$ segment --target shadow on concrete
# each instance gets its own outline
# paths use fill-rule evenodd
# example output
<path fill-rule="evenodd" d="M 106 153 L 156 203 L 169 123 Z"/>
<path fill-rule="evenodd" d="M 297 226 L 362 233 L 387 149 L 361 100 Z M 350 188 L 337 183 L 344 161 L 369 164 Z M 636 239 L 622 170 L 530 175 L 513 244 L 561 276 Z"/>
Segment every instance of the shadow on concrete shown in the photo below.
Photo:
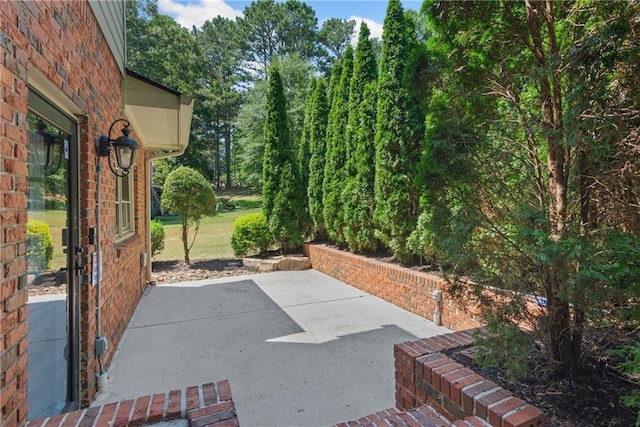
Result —
<path fill-rule="evenodd" d="M 240 423 L 244 426 L 320 426 L 358 418 L 395 405 L 393 344 L 448 331 L 372 296 L 314 271 L 278 276 L 274 273 L 252 276 L 253 280 L 218 283 L 189 282 L 176 286 L 157 286 L 141 301 L 120 344 L 109 371 L 109 393 L 97 397 L 96 405 L 198 383 L 204 379 L 230 379 Z"/>

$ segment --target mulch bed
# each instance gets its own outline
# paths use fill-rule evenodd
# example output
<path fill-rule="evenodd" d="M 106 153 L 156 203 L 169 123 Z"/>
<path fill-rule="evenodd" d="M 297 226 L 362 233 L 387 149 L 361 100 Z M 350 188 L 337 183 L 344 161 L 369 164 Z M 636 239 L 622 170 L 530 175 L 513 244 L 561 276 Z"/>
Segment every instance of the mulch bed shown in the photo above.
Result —
<path fill-rule="evenodd" d="M 528 360 L 528 374 L 516 380 L 510 380 L 502 368 L 480 368 L 458 352 L 453 353 L 449 356 L 502 387 L 508 390 L 517 397 L 540 408 L 547 415 L 548 426 L 575 427 L 630 427 L 635 425 L 637 412 L 625 407 L 619 398 L 640 386 L 626 379 L 615 367 L 621 361 L 607 351 L 636 339 L 640 338 L 637 330 L 632 332 L 619 330 L 613 326 L 592 331 L 584 339 L 583 368 L 576 372 L 566 373 L 556 369 L 545 351 L 539 346 L 534 346 Z"/>

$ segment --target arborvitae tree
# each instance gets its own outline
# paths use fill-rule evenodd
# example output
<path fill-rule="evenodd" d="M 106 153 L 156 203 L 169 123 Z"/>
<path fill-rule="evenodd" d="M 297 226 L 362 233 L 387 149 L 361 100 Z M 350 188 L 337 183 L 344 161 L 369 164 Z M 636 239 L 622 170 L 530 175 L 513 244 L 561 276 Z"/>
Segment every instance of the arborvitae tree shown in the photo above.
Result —
<path fill-rule="evenodd" d="M 377 90 L 377 82 L 373 81 L 366 85 L 362 101 L 357 111 L 358 117 L 358 127 L 354 137 L 357 142 L 352 157 L 356 166 L 356 176 L 348 180 L 343 191 L 345 222 L 345 236 L 349 249 L 355 252 L 374 251 L 379 247 L 379 241 L 375 235 L 374 213 L 375 207 L 375 148 L 374 144 L 376 120 Z"/>
<path fill-rule="evenodd" d="M 374 218 L 379 238 L 394 254 L 399 261 L 408 261 L 411 257 L 406 244 L 407 239 L 416 224 L 418 213 L 418 197 L 414 182 L 415 171 L 420 151 L 417 142 L 418 136 L 413 129 L 410 114 L 412 110 L 411 98 L 404 81 L 406 64 L 409 52 L 407 30 L 405 24 L 403 10 L 399 0 L 390 0 L 384 23 L 382 52 L 378 85 L 377 119 L 375 143 L 376 151 L 376 168 L 375 187 L 376 205 Z"/>
<path fill-rule="evenodd" d="M 375 206 L 374 189 L 375 170 L 374 165 L 374 147 L 377 93 L 376 88 L 377 62 L 372 43 L 369 39 L 370 31 L 364 22 L 360 29 L 359 38 L 355 53 L 353 72 L 350 84 L 349 109 L 346 137 L 347 144 L 346 179 L 342 192 L 344 223 L 344 235 L 349 249 L 355 252 L 377 249 L 378 242 L 374 235 L 373 212 Z"/>
<path fill-rule="evenodd" d="M 306 94 L 303 125 L 298 150 L 298 161 L 301 178 L 302 194 L 303 198 L 302 202 L 303 210 L 301 217 L 301 224 L 305 238 L 312 235 L 313 222 L 310 216 L 309 209 L 309 203 L 307 191 L 309 180 L 309 166 L 311 154 L 310 144 L 312 123 L 313 96 L 315 91 L 316 82 L 316 78 L 310 78 Z"/>
<path fill-rule="evenodd" d="M 334 62 L 331 72 L 329 83 L 328 94 L 328 104 L 330 110 L 333 103 L 333 97 L 336 91 L 340 81 L 342 70 L 342 64 L 343 60 L 341 59 Z"/>
<path fill-rule="evenodd" d="M 310 141 L 312 121 L 312 117 L 311 113 L 313 106 L 313 100 L 316 84 L 316 79 L 312 78 L 309 82 L 306 95 L 304 114 L 303 126 L 299 144 L 298 159 L 299 163 L 303 188 L 307 188 L 309 177 L 309 163 L 311 154 L 310 149 Z"/>
<path fill-rule="evenodd" d="M 346 167 L 347 177 L 355 177 L 357 170 L 357 166 L 353 155 L 356 146 L 360 141 L 357 140 L 356 135 L 360 124 L 358 110 L 363 100 L 364 96 L 365 87 L 368 83 L 377 80 L 377 62 L 372 43 L 369 39 L 370 33 L 368 26 L 363 22 L 360 27 L 359 38 L 354 55 L 353 70 L 350 82 L 348 109 L 348 120 L 345 135 L 347 154 L 347 158 Z"/>
<path fill-rule="evenodd" d="M 345 182 L 346 143 L 345 136 L 348 118 L 349 87 L 353 68 L 353 49 L 348 45 L 343 60 L 340 81 L 333 95 L 327 130 L 327 141 L 325 171 L 323 190 L 324 217 L 330 239 L 338 245 L 344 245 L 345 241 L 343 232 L 342 191 Z"/>
<path fill-rule="evenodd" d="M 307 191 L 309 206 L 309 211 L 313 224 L 313 233 L 316 238 L 326 237 L 326 227 L 323 214 L 323 203 L 322 205 L 326 146 L 326 132 L 329 110 L 326 92 L 327 88 L 323 79 L 319 79 L 315 81 L 315 86 L 312 98 L 312 107 L 310 113 L 310 121 L 309 144 L 311 157 L 309 163 L 309 177 Z"/>
<path fill-rule="evenodd" d="M 265 148 L 263 166 L 263 191 L 262 198 L 263 212 L 275 241 L 279 242 L 284 252 L 302 244 L 303 236 L 301 225 L 301 215 L 304 211 L 303 206 L 303 193 L 295 150 L 290 133 L 286 109 L 286 101 L 281 77 L 278 68 L 274 66 L 271 70 L 267 95 L 266 115 L 264 129 Z"/>

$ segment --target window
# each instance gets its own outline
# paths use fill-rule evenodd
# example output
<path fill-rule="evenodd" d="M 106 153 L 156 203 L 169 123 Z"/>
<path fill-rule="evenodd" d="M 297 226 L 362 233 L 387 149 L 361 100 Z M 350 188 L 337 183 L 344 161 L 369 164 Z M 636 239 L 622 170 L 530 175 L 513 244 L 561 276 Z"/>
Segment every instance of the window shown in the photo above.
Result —
<path fill-rule="evenodd" d="M 129 174 L 123 177 L 117 177 L 116 188 L 116 235 L 118 239 L 122 239 L 131 235 L 134 233 L 133 214 L 133 205 L 132 201 L 133 189 L 133 170 Z"/>

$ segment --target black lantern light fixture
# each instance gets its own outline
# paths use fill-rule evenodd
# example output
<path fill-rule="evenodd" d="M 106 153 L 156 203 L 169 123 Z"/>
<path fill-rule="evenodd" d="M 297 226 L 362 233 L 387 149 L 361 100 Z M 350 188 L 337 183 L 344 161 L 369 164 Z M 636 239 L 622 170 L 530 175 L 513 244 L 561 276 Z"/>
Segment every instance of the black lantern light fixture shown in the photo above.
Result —
<path fill-rule="evenodd" d="M 99 157 L 109 157 L 109 166 L 113 174 L 120 177 L 126 176 L 135 163 L 136 152 L 139 147 L 137 143 L 133 138 L 129 136 L 130 132 L 130 122 L 121 118 L 114 121 L 109 128 L 108 136 L 100 135 L 96 141 L 96 148 Z M 114 127 L 118 122 L 124 122 L 125 126 L 122 130 L 123 135 L 114 140 L 111 135 Z M 112 164 L 110 153 L 112 148 L 114 149 L 118 169 L 123 173 L 118 173 Z"/>
<path fill-rule="evenodd" d="M 46 125 L 42 120 L 38 120 L 37 125 L 37 133 L 38 137 L 35 141 L 34 148 L 34 153 L 37 164 L 45 168 L 45 175 L 51 175 L 57 172 L 61 164 L 61 150 L 56 150 L 56 147 L 60 145 L 62 135 L 55 136 L 45 131 Z M 55 166 L 53 169 L 52 167 L 55 161 Z"/>

